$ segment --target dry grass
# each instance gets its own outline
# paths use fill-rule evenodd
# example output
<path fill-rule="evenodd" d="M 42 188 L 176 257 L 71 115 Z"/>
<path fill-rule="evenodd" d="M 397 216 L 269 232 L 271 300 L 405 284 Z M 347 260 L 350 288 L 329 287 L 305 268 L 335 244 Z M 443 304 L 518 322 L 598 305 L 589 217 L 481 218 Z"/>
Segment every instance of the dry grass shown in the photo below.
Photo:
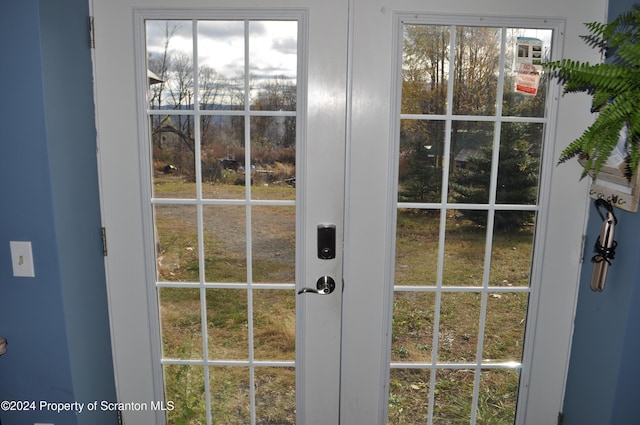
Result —
<path fill-rule="evenodd" d="M 482 294 L 478 292 L 445 292 L 440 295 L 439 323 L 436 323 L 436 292 L 395 292 L 392 344 L 392 361 L 432 363 L 435 333 L 438 346 L 437 359 L 439 363 L 460 363 L 521 361 L 528 293 L 502 293 L 497 290 L 486 295 L 487 304 L 484 333 L 479 334 L 481 316 Z M 396 267 L 396 284 L 430 286 L 437 284 L 437 262 L 439 214 L 402 210 L 398 217 Z M 452 213 L 446 220 L 444 257 L 442 286 L 482 286 L 486 231 L 456 218 Z M 499 287 L 528 286 L 533 238 L 532 229 L 525 229 L 519 232 L 502 233 L 498 232 L 493 235 L 489 285 Z M 391 371 L 389 410 L 389 424 L 411 424 L 426 423 L 431 376 L 429 371 L 414 369 L 396 369 Z M 470 422 L 475 370 L 465 369 L 437 370 L 435 380 L 433 418 L 435 424 L 462 424 Z M 514 419 L 519 375 L 517 369 L 483 370 L 480 375 L 477 424 L 512 424 Z M 478 339 L 482 337 L 483 347 L 480 360 L 478 354 Z"/>
<path fill-rule="evenodd" d="M 295 296 L 291 290 L 208 289 L 162 288 L 159 292 L 163 341 L 163 355 L 168 358 L 199 359 L 203 357 L 201 308 L 205 309 L 209 360 L 249 359 L 249 296 L 252 300 L 253 351 L 256 360 L 295 360 Z M 392 360 L 398 362 L 432 362 L 434 333 L 438 343 L 437 361 L 442 362 L 476 362 L 479 337 L 485 345 L 480 357 L 485 361 L 518 361 L 521 356 L 527 300 L 527 293 L 488 293 L 486 325 L 483 336 L 479 334 L 482 295 L 476 292 L 442 293 L 440 300 L 440 321 L 436 323 L 436 293 L 396 292 L 394 302 Z M 252 267 L 254 281 L 266 283 L 293 283 L 295 250 L 294 209 L 290 207 L 259 207 L 252 211 L 253 260 Z M 243 206 L 205 207 L 205 275 L 208 282 L 247 282 L 245 215 Z M 199 276 L 195 206 L 163 207 L 156 209 L 159 280 L 199 282 Z M 436 284 L 439 215 L 406 211 L 399 213 L 396 265 L 396 284 L 425 286 Z M 443 285 L 469 286 L 482 284 L 486 232 L 456 219 L 453 215 L 447 219 Z M 208 368 L 213 423 L 228 424 L 250 424 L 250 368 L 242 366 Z M 291 368 L 254 368 L 256 424 L 295 424 L 295 371 Z M 431 376 L 429 370 L 392 369 L 390 382 L 389 424 L 417 424 L 426 422 Z M 169 424 L 205 424 L 204 369 L 196 366 L 167 365 L 164 370 L 167 399 L 176 401 L 176 408 L 169 416 Z M 496 286 L 527 286 L 533 237 L 531 230 L 507 234 L 496 233 L 493 239 L 490 284 Z M 438 370 L 435 381 L 434 424 L 469 423 L 475 371 L 463 370 Z M 484 370 L 480 375 L 478 424 L 507 424 L 513 422 L 519 375 L 516 370 Z M 156 191 L 165 196 L 190 196 L 195 185 L 176 182 L 176 176 L 156 180 Z M 256 199 L 292 199 L 295 189 L 278 186 L 257 186 L 251 190 Z M 223 198 L 244 198 L 244 189 L 237 186 L 207 185 L 205 195 Z"/>

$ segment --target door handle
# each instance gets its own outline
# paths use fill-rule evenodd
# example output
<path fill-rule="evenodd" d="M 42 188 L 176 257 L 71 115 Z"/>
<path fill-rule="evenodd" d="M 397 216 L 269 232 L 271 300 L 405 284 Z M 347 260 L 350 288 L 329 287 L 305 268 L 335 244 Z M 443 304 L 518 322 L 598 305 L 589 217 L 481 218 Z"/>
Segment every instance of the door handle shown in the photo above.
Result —
<path fill-rule="evenodd" d="M 335 280 L 329 276 L 322 276 L 317 280 L 315 289 L 306 287 L 300 290 L 298 294 L 308 293 L 312 293 L 320 295 L 326 295 L 330 294 L 335 290 L 336 286 Z"/>

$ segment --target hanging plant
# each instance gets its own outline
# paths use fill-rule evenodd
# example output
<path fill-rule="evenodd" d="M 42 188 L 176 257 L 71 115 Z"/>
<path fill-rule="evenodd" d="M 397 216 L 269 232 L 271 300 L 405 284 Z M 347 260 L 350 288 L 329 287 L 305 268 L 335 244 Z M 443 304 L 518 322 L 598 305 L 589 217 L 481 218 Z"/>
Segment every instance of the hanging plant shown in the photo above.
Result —
<path fill-rule="evenodd" d="M 640 4 L 635 4 L 631 9 L 607 24 L 595 22 L 585 24 L 591 34 L 580 37 L 590 46 L 599 50 L 608 59 L 603 63 L 594 64 L 566 59 L 544 64 L 552 78 L 556 78 L 564 87 L 564 93 L 585 92 L 593 97 L 592 112 L 599 114 L 593 123 L 561 153 L 559 164 L 577 156 L 584 160 L 582 177 L 590 173 L 596 176 L 620 141 L 625 145 L 626 175 L 628 179 L 637 171 L 640 160 L 640 46 L 637 42 L 640 37 L 639 31 L 640 19 Z"/>

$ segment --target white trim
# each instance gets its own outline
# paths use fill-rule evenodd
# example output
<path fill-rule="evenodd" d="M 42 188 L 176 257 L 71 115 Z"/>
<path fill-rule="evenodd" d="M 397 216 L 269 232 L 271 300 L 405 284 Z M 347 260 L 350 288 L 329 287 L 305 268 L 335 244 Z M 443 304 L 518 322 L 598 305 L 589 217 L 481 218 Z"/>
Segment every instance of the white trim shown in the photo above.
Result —
<path fill-rule="evenodd" d="M 519 390 L 518 405 L 516 411 L 516 424 L 524 424 L 527 420 L 527 411 L 530 405 L 531 372 L 535 345 L 535 335 L 539 318 L 542 278 L 542 270 L 545 259 L 545 255 L 542 249 L 546 244 L 551 198 L 552 171 L 554 163 L 554 155 L 556 144 L 555 130 L 557 125 L 558 107 L 560 92 L 558 85 L 550 83 L 547 101 L 547 109 L 548 122 L 545 126 L 544 142 L 540 172 L 540 177 L 538 201 L 542 209 L 537 213 L 536 234 L 534 245 L 536 252 L 532 266 L 530 280 L 532 289 L 529 301 L 529 309 L 526 322 L 537 324 L 531 330 L 527 324 L 522 363 L 527 366 L 522 369 Z M 564 44 L 565 20 L 554 20 L 552 41 L 552 59 L 561 58 Z"/>
<path fill-rule="evenodd" d="M 143 112 L 146 108 L 147 85 L 148 83 L 145 32 L 145 15 L 134 9 L 133 13 L 134 35 L 134 51 L 137 111 L 139 163 L 139 179 L 140 185 L 142 221 L 142 230 L 144 241 L 144 249 L 145 286 L 147 293 L 147 306 L 150 342 L 150 363 L 153 374 L 151 378 L 155 400 L 165 400 L 162 364 L 161 334 L 159 318 L 158 295 L 154 284 L 155 280 L 155 266 L 156 261 L 153 211 L 147 200 L 152 198 L 152 182 L 151 147 L 148 142 L 151 138 L 147 115 Z M 166 422 L 166 416 L 164 411 L 155 412 L 156 422 L 161 423 Z"/>
<path fill-rule="evenodd" d="M 444 293 L 455 292 L 495 293 L 528 293 L 531 291 L 529 286 L 513 286 L 509 287 L 497 286 L 458 286 L 452 285 L 436 286 L 425 284 L 424 286 L 412 285 L 397 285 L 393 288 L 395 292 L 440 292 Z"/>
<path fill-rule="evenodd" d="M 100 111 L 99 104 L 100 94 L 94 82 L 92 89 L 94 101 L 96 136 L 96 159 L 98 179 L 98 185 L 100 204 L 100 209 L 101 223 L 105 224 L 106 207 L 105 209 L 104 182 L 102 168 L 103 164 L 100 147 L 100 130 L 99 121 Z M 109 319 L 110 339 L 112 350 L 112 359 L 114 371 L 114 379 L 116 395 L 116 400 L 122 400 L 120 393 L 119 376 L 120 378 L 118 359 L 116 355 L 118 345 L 116 337 L 114 322 Z M 94 0 L 88 0 L 89 14 L 92 21 L 91 36 L 93 40 L 93 48 L 90 49 L 92 74 L 92 79 L 95 83 L 97 72 L 96 71 L 97 64 L 95 46 L 94 7 Z M 108 303 L 107 307 L 110 318 L 114 317 L 114 306 L 112 301 L 114 297 L 111 287 L 107 284 L 106 289 Z M 103 260 L 105 269 L 105 280 L 108 284 L 110 280 L 108 259 L 106 255 Z"/>

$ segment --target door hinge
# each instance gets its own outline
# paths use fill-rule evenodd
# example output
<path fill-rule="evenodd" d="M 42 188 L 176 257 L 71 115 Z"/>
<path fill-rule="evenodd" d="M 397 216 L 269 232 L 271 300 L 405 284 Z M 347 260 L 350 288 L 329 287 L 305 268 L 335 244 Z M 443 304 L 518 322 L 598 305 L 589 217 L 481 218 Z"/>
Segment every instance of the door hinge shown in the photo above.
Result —
<path fill-rule="evenodd" d="M 94 18 L 93 16 L 89 16 L 88 20 L 89 26 L 89 46 L 91 49 L 95 48 L 95 44 L 94 23 Z"/>
<path fill-rule="evenodd" d="M 585 253 L 584 255 L 585 249 L 585 247 L 587 238 L 586 234 L 583 234 L 581 237 L 580 252 L 580 263 L 583 263 L 584 261 Z"/>
<path fill-rule="evenodd" d="M 101 228 L 102 248 L 103 252 L 103 256 L 107 256 L 108 252 L 107 247 L 106 228 L 104 227 Z"/>
<path fill-rule="evenodd" d="M 563 421 L 563 413 L 561 412 L 559 412 L 558 415 L 557 425 L 562 425 Z"/>
<path fill-rule="evenodd" d="M 122 416 L 122 412 L 119 408 L 117 411 L 118 425 L 124 425 L 124 422 Z"/>

